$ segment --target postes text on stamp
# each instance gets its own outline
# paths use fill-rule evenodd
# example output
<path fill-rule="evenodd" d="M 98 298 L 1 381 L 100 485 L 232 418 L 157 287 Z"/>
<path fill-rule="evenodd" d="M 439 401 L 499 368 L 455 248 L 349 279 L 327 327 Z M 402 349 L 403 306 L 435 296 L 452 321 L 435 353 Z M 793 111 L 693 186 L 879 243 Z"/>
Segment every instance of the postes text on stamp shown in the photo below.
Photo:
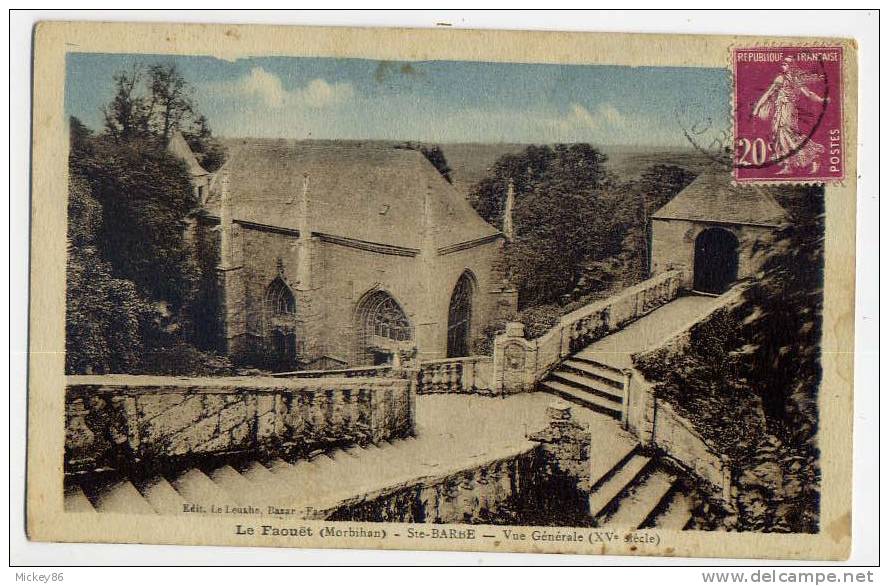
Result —
<path fill-rule="evenodd" d="M 837 181 L 844 179 L 844 150 L 842 128 L 842 47 L 759 47 L 734 49 L 732 53 L 734 84 L 734 180 L 746 182 L 814 182 Z"/>

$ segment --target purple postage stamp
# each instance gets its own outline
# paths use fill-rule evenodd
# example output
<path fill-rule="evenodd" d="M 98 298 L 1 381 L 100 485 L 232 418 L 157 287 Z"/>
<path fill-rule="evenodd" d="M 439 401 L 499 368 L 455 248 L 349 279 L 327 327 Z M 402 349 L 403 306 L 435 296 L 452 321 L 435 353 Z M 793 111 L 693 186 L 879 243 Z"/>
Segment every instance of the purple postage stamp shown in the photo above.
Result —
<path fill-rule="evenodd" d="M 757 47 L 732 49 L 734 83 L 734 180 L 742 182 L 815 182 L 840 181 L 845 177 L 842 108 L 842 47 Z"/>

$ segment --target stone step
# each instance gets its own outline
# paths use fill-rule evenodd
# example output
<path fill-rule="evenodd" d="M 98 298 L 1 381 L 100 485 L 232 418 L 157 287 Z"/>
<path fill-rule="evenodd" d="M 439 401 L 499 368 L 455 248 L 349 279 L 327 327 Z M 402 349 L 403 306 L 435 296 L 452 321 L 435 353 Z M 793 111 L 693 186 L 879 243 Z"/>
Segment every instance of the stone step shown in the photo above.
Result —
<path fill-rule="evenodd" d="M 253 461 L 240 467 L 237 471 L 250 484 L 246 486 L 239 483 L 239 487 L 234 495 L 240 504 L 264 503 L 274 505 L 286 503 L 302 492 L 295 479 L 296 473 L 296 467 L 282 460 L 278 461 L 273 460 L 262 463 Z M 228 485 L 223 481 L 223 486 L 232 486 L 236 480 L 229 479 Z"/>
<path fill-rule="evenodd" d="M 255 483 L 262 483 L 275 477 L 270 470 L 257 461 L 249 461 L 240 468 L 239 473 L 250 482 Z"/>
<path fill-rule="evenodd" d="M 263 463 L 263 465 L 274 475 L 279 476 L 289 475 L 293 470 L 293 465 L 286 461 L 280 458 L 276 458 Z"/>
<path fill-rule="evenodd" d="M 660 470 L 656 470 L 631 487 L 619 498 L 616 510 L 601 517 L 600 523 L 605 525 L 636 529 L 640 528 L 672 489 L 676 480 L 675 476 Z"/>
<path fill-rule="evenodd" d="M 140 492 L 157 513 L 166 515 L 181 514 L 184 510 L 185 500 L 165 478 L 161 476 L 157 476 L 141 484 L 138 488 Z"/>
<path fill-rule="evenodd" d="M 64 496 L 64 511 L 74 513 L 95 513 L 97 512 L 85 494 L 80 486 L 74 486 L 66 489 Z"/>
<path fill-rule="evenodd" d="M 96 511 L 103 513 L 146 514 L 156 514 L 155 510 L 149 502 L 130 481 L 126 480 L 113 483 L 97 491 L 93 501 Z"/>
<path fill-rule="evenodd" d="M 650 463 L 651 459 L 639 453 L 634 453 L 620 468 L 611 474 L 602 482 L 592 490 L 589 498 L 590 516 L 596 518 L 635 481 Z"/>
<path fill-rule="evenodd" d="M 225 465 L 209 472 L 208 477 L 228 494 L 234 497 L 236 503 L 240 505 L 245 505 L 250 504 L 249 495 L 254 488 L 254 484 L 230 465 Z"/>
<path fill-rule="evenodd" d="M 614 441 L 616 442 L 609 442 L 596 448 L 590 459 L 590 486 L 594 489 L 601 485 L 611 475 L 617 472 L 636 452 L 638 448 L 638 443 L 626 443 Z"/>
<path fill-rule="evenodd" d="M 616 418 L 620 420 L 621 414 L 621 406 L 613 401 L 604 398 L 589 392 L 578 389 L 569 385 L 552 380 L 545 380 L 540 383 L 541 390 L 555 394 L 569 401 Z"/>
<path fill-rule="evenodd" d="M 588 348 L 580 351 L 569 358 L 572 360 L 582 362 L 590 366 L 595 368 L 605 376 L 617 381 L 623 381 L 623 370 L 606 362 L 603 362 L 603 354 Z"/>
<path fill-rule="evenodd" d="M 667 497 L 662 505 L 658 507 L 653 515 L 645 522 L 643 526 L 666 530 L 673 530 L 677 531 L 685 529 L 692 519 L 692 500 L 688 495 L 679 490 L 673 490 Z"/>
<path fill-rule="evenodd" d="M 624 374 L 609 367 L 605 367 L 595 362 L 571 358 L 562 362 L 561 366 L 569 368 L 583 374 L 594 378 L 606 385 L 618 390 L 624 388 Z"/>
<path fill-rule="evenodd" d="M 193 468 L 184 473 L 170 483 L 188 504 L 203 505 L 208 511 L 211 504 L 223 504 L 232 501 L 232 497 L 223 488 L 216 484 L 205 474 L 197 468 Z"/>
<path fill-rule="evenodd" d="M 580 375 L 568 370 L 558 369 L 549 375 L 553 378 L 559 379 L 558 382 L 564 383 L 584 391 L 592 393 L 619 404 L 623 401 L 621 390 L 605 384 L 599 380 L 585 375 Z"/>

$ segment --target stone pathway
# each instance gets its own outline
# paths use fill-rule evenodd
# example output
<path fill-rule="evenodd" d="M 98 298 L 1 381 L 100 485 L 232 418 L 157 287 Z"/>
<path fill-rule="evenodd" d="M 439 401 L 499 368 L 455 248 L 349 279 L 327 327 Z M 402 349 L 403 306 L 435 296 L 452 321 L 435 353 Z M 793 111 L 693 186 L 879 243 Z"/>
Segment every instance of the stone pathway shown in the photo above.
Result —
<path fill-rule="evenodd" d="M 718 297 L 698 295 L 688 295 L 676 299 L 612 334 L 594 343 L 577 353 L 578 356 L 618 368 L 632 368 L 632 354 L 654 346 L 664 341 L 673 333 L 699 316 L 707 312 L 722 300 Z"/>

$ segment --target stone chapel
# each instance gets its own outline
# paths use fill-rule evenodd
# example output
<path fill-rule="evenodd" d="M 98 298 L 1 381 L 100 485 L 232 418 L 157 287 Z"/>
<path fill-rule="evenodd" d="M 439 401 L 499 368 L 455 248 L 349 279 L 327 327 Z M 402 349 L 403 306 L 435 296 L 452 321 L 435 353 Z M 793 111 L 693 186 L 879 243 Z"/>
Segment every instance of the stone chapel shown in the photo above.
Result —
<path fill-rule="evenodd" d="M 505 234 L 483 220 L 465 199 L 419 151 L 382 144 L 347 141 L 230 140 L 226 164 L 211 176 L 202 169 L 179 135 L 171 143 L 171 150 L 186 161 L 202 205 L 189 228 L 197 250 L 210 255 L 217 274 L 219 350 L 235 360 L 258 356 L 278 370 L 319 369 L 385 364 L 413 355 L 423 360 L 470 355 L 472 339 L 490 322 L 515 310 L 517 297 L 498 268 Z"/>
<path fill-rule="evenodd" d="M 768 187 L 735 184 L 728 172 L 707 171 L 703 173 L 671 200 L 652 215 L 651 225 L 652 243 L 651 274 L 655 275 L 668 270 L 681 269 L 685 277 L 684 288 L 700 293 L 716 295 L 724 292 L 739 280 L 754 276 L 767 258 L 770 244 L 774 242 L 776 233 L 789 222 L 788 214 L 770 193 Z"/>

